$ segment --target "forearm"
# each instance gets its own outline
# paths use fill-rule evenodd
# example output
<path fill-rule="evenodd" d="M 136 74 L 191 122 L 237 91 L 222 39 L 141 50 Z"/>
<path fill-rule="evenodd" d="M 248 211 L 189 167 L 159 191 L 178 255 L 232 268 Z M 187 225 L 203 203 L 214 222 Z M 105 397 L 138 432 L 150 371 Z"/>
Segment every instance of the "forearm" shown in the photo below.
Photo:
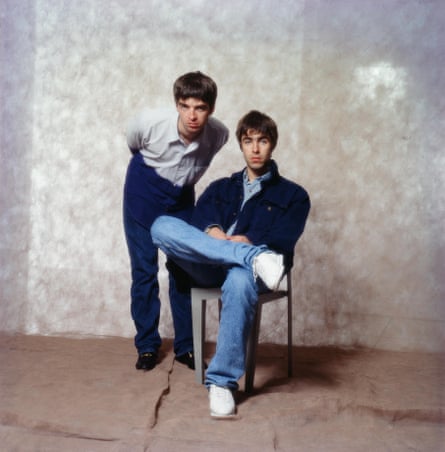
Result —
<path fill-rule="evenodd" d="M 233 242 L 245 243 L 248 244 L 252 245 L 252 243 L 249 238 L 245 235 L 231 235 L 233 236 L 228 236 L 227 239 Z"/>

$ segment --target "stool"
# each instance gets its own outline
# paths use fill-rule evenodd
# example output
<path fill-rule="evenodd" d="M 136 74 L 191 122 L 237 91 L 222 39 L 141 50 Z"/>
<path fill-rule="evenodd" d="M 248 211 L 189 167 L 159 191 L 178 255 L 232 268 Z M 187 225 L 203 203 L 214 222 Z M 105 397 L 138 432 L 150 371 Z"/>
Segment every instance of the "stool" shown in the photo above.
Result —
<path fill-rule="evenodd" d="M 246 359 L 245 392 L 247 393 L 252 392 L 256 361 L 256 352 L 258 341 L 261 319 L 262 305 L 266 303 L 287 297 L 288 342 L 287 352 L 288 372 L 288 376 L 292 377 L 292 288 L 291 275 L 289 271 L 286 278 L 287 287 L 274 292 L 269 292 L 259 295 L 257 307 L 251 331 L 248 339 Z M 191 297 L 195 367 L 195 381 L 203 385 L 204 379 L 204 375 L 203 352 L 205 339 L 206 317 L 206 304 L 207 300 L 218 300 L 220 309 L 221 305 L 221 288 L 203 288 L 193 287 L 191 290 Z"/>

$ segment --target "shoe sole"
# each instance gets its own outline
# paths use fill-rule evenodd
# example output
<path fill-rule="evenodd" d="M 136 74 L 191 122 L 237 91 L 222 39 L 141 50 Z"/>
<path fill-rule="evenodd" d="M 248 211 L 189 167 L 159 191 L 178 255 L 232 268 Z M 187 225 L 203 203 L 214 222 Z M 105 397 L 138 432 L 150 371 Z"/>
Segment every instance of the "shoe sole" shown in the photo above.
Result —
<path fill-rule="evenodd" d="M 267 286 L 267 284 L 263 282 L 269 290 L 273 291 L 274 292 L 278 291 L 280 287 L 282 281 L 285 274 L 285 270 L 283 267 L 283 270 L 279 278 L 276 283 L 272 286 L 271 287 Z"/>
<path fill-rule="evenodd" d="M 195 370 L 195 366 L 191 367 L 188 363 L 181 361 L 176 358 L 175 357 L 175 361 L 192 370 Z"/>
<path fill-rule="evenodd" d="M 239 418 L 240 417 L 236 413 L 225 415 L 218 414 L 211 412 L 210 415 L 212 419 L 219 420 L 234 420 Z"/>
<path fill-rule="evenodd" d="M 282 272 L 277 284 L 276 284 L 272 290 L 273 291 L 278 291 L 280 287 L 281 281 L 282 281 L 285 274 L 285 270 L 283 268 L 283 272 Z"/>
<path fill-rule="evenodd" d="M 270 290 L 275 292 L 278 291 L 282 280 L 285 274 L 284 260 L 282 255 L 279 256 L 281 256 L 280 263 L 281 267 L 281 272 L 279 277 L 275 284 L 270 286 L 266 284 L 266 282 L 260 277 L 262 280 L 265 286 Z"/>

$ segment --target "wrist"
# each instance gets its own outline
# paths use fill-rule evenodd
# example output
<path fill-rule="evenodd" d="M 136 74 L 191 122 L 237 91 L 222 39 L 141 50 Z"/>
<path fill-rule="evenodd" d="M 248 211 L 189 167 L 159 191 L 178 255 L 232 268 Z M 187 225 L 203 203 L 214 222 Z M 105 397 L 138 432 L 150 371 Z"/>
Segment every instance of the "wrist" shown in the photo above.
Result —
<path fill-rule="evenodd" d="M 222 231 L 222 229 L 219 225 L 215 224 L 210 224 L 212 225 L 207 226 L 204 231 L 207 234 L 209 234 L 210 231 L 215 228 L 221 231 Z"/>

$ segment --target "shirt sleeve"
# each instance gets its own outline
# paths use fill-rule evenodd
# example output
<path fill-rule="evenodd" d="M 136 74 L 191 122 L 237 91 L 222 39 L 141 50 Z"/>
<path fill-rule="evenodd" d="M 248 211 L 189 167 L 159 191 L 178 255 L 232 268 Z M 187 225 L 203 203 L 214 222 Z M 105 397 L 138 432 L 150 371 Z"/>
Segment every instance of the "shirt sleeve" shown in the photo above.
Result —
<path fill-rule="evenodd" d="M 151 123 L 152 119 L 152 115 L 148 109 L 144 109 L 128 121 L 126 135 L 127 140 L 127 144 L 130 150 L 135 153 L 143 149 L 144 145 L 144 140 L 148 139 L 150 135 Z"/>

